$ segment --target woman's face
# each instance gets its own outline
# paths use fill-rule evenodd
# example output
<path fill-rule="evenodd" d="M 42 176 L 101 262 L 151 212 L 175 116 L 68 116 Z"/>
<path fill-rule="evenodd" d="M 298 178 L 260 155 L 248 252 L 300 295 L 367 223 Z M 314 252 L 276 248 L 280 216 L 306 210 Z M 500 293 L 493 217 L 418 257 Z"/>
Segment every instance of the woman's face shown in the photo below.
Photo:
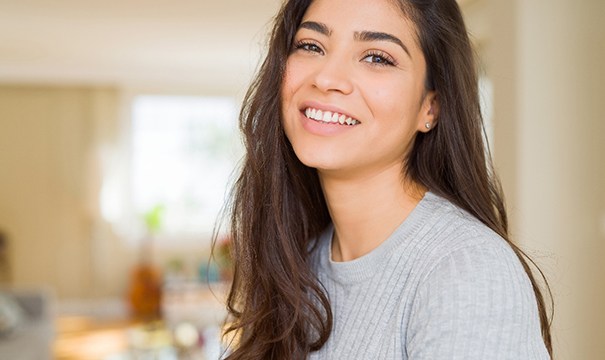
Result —
<path fill-rule="evenodd" d="M 397 166 L 401 170 L 401 165 L 417 131 L 427 131 L 424 124 L 435 120 L 431 106 L 435 95 L 424 90 L 425 70 L 425 59 L 416 41 L 414 25 L 403 16 L 399 8 L 389 0 L 314 0 L 308 9 L 295 36 L 293 49 L 287 60 L 285 77 L 282 87 L 282 110 L 284 128 L 297 156 L 305 165 L 316 168 L 322 174 L 354 175 L 383 170 L 387 167 Z"/>

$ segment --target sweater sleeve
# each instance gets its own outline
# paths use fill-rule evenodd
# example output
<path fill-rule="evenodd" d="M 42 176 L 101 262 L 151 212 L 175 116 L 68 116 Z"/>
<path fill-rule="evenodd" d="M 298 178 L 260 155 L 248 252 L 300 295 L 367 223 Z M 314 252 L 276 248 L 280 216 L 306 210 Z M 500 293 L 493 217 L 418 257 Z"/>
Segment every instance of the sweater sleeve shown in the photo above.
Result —
<path fill-rule="evenodd" d="M 412 311 L 407 333 L 407 353 L 410 360 L 482 360 L 487 359 L 542 360 L 550 359 L 541 336 L 537 304 L 530 282 L 513 250 L 500 238 L 495 236 L 463 247 L 451 252 L 440 259 L 420 284 L 412 306 Z"/>

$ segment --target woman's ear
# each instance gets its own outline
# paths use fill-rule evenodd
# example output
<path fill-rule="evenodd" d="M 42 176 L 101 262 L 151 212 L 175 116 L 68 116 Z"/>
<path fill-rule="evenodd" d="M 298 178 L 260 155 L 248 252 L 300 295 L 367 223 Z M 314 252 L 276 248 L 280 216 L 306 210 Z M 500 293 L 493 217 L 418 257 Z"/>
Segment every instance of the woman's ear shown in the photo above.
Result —
<path fill-rule="evenodd" d="M 419 116 L 418 126 L 418 130 L 422 132 L 428 132 L 436 126 L 437 124 L 439 113 L 440 108 L 437 93 L 434 91 L 428 91 L 424 98 Z"/>

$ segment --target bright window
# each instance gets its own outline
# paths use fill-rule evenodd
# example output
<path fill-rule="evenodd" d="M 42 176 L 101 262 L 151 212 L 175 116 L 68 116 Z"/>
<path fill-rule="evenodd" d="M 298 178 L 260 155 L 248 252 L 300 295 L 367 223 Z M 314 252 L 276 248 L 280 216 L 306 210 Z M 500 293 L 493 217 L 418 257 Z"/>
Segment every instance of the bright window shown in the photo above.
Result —
<path fill-rule="evenodd" d="M 241 155 L 236 123 L 237 108 L 234 100 L 230 98 L 166 96 L 138 96 L 133 103 L 131 182 L 131 189 L 133 210 L 139 217 L 159 205 L 163 207 L 163 224 L 160 234 L 168 236 L 209 234 L 212 230 L 234 175 L 234 170 Z"/>

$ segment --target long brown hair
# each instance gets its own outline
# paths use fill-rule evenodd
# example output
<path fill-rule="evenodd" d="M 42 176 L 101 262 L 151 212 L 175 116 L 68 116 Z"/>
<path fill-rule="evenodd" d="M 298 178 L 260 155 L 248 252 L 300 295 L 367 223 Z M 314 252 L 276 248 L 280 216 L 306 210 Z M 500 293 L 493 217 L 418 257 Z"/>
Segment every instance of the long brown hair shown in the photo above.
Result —
<path fill-rule="evenodd" d="M 329 300 L 307 262 L 316 238 L 331 221 L 316 171 L 302 164 L 295 155 L 282 127 L 280 91 L 286 63 L 296 31 L 311 0 L 290 0 L 285 3 L 276 17 L 270 39 L 268 53 L 245 97 L 240 115 L 240 126 L 246 151 L 240 174 L 234 186 L 229 211 L 235 269 L 233 282 L 227 302 L 231 322 L 225 333 L 237 334 L 237 343 L 231 347 L 227 359 L 305 359 L 309 353 L 322 347 L 329 337 L 333 325 Z M 478 79 L 473 50 L 456 0 L 398 0 L 402 12 L 416 24 L 417 37 L 427 63 L 426 88 L 437 92 L 440 109 L 437 126 L 428 133 L 418 133 L 407 159 L 402 159 L 408 177 L 469 212 L 508 241 L 523 265 L 531 281 L 537 300 L 544 342 L 551 354 L 550 326 L 542 293 L 529 265 L 532 261 L 510 240 L 506 212 L 501 188 L 484 145 L 484 133 L 478 94 Z"/>

